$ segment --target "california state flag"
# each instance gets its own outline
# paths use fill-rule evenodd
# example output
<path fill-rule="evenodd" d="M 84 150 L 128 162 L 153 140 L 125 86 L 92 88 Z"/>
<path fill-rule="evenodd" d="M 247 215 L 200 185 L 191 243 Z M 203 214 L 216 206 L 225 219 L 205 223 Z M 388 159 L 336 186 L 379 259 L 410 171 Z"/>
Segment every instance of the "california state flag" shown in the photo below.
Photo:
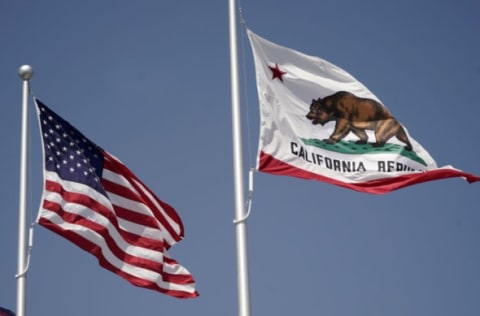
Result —
<path fill-rule="evenodd" d="M 467 173 L 449 166 L 439 168 L 426 150 L 410 136 L 407 130 L 392 114 L 373 93 L 344 70 L 320 58 L 306 55 L 297 51 L 273 43 L 247 30 L 254 56 L 261 121 L 257 170 L 267 173 L 318 180 L 359 191 L 378 194 L 385 193 L 410 185 L 433 180 L 454 177 L 463 177 L 469 182 L 480 181 L 480 177 Z"/>

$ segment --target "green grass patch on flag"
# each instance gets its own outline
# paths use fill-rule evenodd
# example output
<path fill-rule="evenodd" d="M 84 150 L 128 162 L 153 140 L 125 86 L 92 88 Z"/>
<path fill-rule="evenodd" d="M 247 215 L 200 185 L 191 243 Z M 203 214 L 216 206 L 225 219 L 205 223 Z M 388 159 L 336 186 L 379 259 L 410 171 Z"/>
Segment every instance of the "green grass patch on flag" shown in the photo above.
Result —
<path fill-rule="evenodd" d="M 364 144 L 358 144 L 352 141 L 340 141 L 335 144 L 328 144 L 321 140 L 317 139 L 307 139 L 301 138 L 302 142 L 306 145 L 324 149 L 329 151 L 336 152 L 344 154 L 378 154 L 385 153 L 390 154 L 395 153 L 401 155 L 419 163 L 425 166 L 427 165 L 423 159 L 417 156 L 415 152 L 406 150 L 403 146 L 396 144 L 387 143 L 381 147 L 373 147 L 370 143 Z"/>

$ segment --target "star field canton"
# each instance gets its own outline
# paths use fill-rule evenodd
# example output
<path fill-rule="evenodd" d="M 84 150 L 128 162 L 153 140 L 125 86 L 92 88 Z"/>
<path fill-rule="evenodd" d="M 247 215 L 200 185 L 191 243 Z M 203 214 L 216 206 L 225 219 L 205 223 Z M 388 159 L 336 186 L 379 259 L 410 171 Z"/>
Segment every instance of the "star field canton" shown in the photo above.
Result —
<path fill-rule="evenodd" d="M 43 105 L 39 106 L 39 112 L 43 133 L 42 132 L 46 160 L 45 165 L 46 170 L 56 172 L 60 178 L 88 185 L 104 195 L 107 195 L 100 181 L 104 158 L 102 152 L 103 150 L 85 137 L 76 129 L 67 122 Z"/>

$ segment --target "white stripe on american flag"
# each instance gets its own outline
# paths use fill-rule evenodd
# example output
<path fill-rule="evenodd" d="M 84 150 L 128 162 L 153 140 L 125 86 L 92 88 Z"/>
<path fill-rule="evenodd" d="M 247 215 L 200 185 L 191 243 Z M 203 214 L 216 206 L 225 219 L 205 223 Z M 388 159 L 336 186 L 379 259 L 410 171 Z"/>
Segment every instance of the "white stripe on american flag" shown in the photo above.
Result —
<path fill-rule="evenodd" d="M 111 154 L 104 152 L 105 158 L 102 180 L 105 188 L 108 194 L 119 194 L 126 197 L 138 199 L 138 202 L 147 203 L 148 215 L 156 219 L 158 224 L 164 235 L 164 237 L 169 247 L 183 238 L 183 227 L 178 216 L 171 207 L 164 203 L 162 203 L 171 210 L 166 210 L 160 203 L 160 202 L 150 191 L 127 167 Z M 120 203 L 118 206 L 127 208 L 131 210 L 136 210 L 135 207 L 130 208 Z M 117 185 L 115 186 L 108 185 L 108 182 Z M 124 175 L 128 175 L 127 179 Z"/>
<path fill-rule="evenodd" d="M 105 222 L 107 216 L 114 215 L 116 220 L 118 220 L 119 228 L 124 228 L 123 230 L 126 232 L 132 233 L 136 235 L 149 238 L 158 242 L 163 243 L 163 234 L 161 230 L 144 226 L 134 223 L 129 222 L 128 220 L 120 217 L 114 212 L 114 208 L 109 200 L 105 196 L 90 188 L 91 187 L 75 182 L 67 181 L 59 178 L 55 172 L 46 171 L 45 175 L 45 179 L 54 183 L 60 183 L 64 190 L 70 192 L 86 193 L 85 195 L 92 199 L 97 203 L 104 206 L 108 209 L 108 213 L 101 217 L 105 220 L 96 219 L 102 215 L 98 211 L 94 212 L 93 210 L 87 208 L 79 203 L 78 206 L 84 207 L 79 211 L 83 212 L 90 211 L 91 213 L 88 218 L 92 221 L 99 223 Z M 55 196 L 57 192 L 46 191 L 44 194 L 44 199 L 47 200 L 56 201 Z"/>
<path fill-rule="evenodd" d="M 40 222 L 85 249 L 94 245 L 102 250 L 93 253 L 106 268 L 121 275 L 133 284 L 158 290 L 179 297 L 186 297 L 195 293 L 193 280 L 187 269 L 177 264 L 172 258 L 165 257 L 165 246 L 161 230 L 145 227 L 150 234 L 145 235 L 141 229 L 136 232 L 124 228 L 141 225 L 133 223 L 128 224 L 121 228 L 120 222 L 129 223 L 125 219 L 119 220 L 109 199 L 85 185 L 60 179 L 55 172 L 45 171 L 46 186 L 45 186 L 43 210 L 41 216 Z M 81 238 L 69 237 L 59 232 L 69 231 Z M 138 236 L 129 239 L 125 234 L 134 234 L 138 232 Z M 153 239 L 149 235 L 156 230 L 156 235 Z M 90 246 L 82 244 L 86 241 L 90 242 Z M 124 260 L 118 259 L 120 255 Z"/>
<path fill-rule="evenodd" d="M 160 274 L 148 269 L 126 263 L 126 262 L 117 258 L 111 251 L 104 238 L 92 229 L 85 229 L 85 226 L 72 224 L 67 222 L 55 212 L 44 210 L 42 218 L 57 226 L 62 229 L 78 233 L 78 235 L 101 248 L 101 256 L 117 269 L 134 278 L 139 278 L 156 285 L 161 289 L 176 291 L 182 291 L 190 293 L 194 293 L 194 288 L 192 284 L 177 284 L 163 281 L 163 276 Z"/>
<path fill-rule="evenodd" d="M 90 221 L 100 225 L 108 230 L 108 233 L 112 238 L 120 249 L 124 249 L 126 254 L 138 257 L 161 262 L 163 261 L 163 256 L 162 252 L 152 250 L 137 246 L 137 245 L 127 243 L 122 237 L 114 225 L 103 215 L 89 208 L 85 207 L 85 205 L 67 201 L 63 199 L 62 195 L 56 192 L 48 192 L 45 196 L 45 200 L 59 205 L 64 212 L 78 215 Z"/>
<path fill-rule="evenodd" d="M 168 244 L 172 245 L 176 243 L 176 241 L 173 236 L 170 235 L 161 222 L 156 219 L 150 208 L 143 203 L 126 198 L 124 196 L 115 194 L 115 191 L 111 191 L 107 190 L 107 193 L 110 199 L 114 206 L 119 206 L 141 215 L 149 217 L 157 224 L 160 229 L 159 231 L 163 232 L 163 236 Z M 103 175 L 103 179 L 105 179 L 120 185 L 128 190 L 132 191 L 136 196 L 139 193 L 122 177 L 105 169 L 104 168 Z M 179 232 L 178 227 L 174 222 L 169 226 L 173 229 Z M 175 238 L 179 238 L 177 233 Z M 117 214 L 120 218 L 122 216 Z M 172 222 L 171 220 L 168 222 Z"/>

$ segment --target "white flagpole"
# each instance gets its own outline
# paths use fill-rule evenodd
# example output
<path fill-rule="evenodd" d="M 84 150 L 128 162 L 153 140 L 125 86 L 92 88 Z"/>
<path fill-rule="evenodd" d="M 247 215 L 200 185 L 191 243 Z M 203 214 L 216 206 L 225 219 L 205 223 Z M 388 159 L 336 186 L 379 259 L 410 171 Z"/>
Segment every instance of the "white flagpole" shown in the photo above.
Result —
<path fill-rule="evenodd" d="M 231 79 L 232 124 L 233 142 L 234 189 L 235 195 L 235 218 L 237 265 L 238 299 L 238 316 L 250 316 L 250 295 L 249 290 L 248 267 L 247 242 L 245 214 L 246 209 L 245 204 L 243 186 L 242 140 L 240 106 L 238 70 L 236 14 L 236 9 L 235 0 L 229 0 L 229 19 Z"/>
<path fill-rule="evenodd" d="M 33 74 L 33 69 L 28 65 L 24 65 L 19 68 L 19 75 L 23 81 L 22 113 L 21 144 L 20 177 L 19 204 L 18 239 L 18 251 L 17 272 L 16 276 L 17 280 L 17 293 L 16 316 L 25 316 L 26 271 L 27 267 L 27 229 L 26 231 L 27 219 L 26 213 L 27 203 L 26 195 L 27 187 L 27 171 L 28 127 L 28 107 L 29 85 L 29 81 Z"/>

